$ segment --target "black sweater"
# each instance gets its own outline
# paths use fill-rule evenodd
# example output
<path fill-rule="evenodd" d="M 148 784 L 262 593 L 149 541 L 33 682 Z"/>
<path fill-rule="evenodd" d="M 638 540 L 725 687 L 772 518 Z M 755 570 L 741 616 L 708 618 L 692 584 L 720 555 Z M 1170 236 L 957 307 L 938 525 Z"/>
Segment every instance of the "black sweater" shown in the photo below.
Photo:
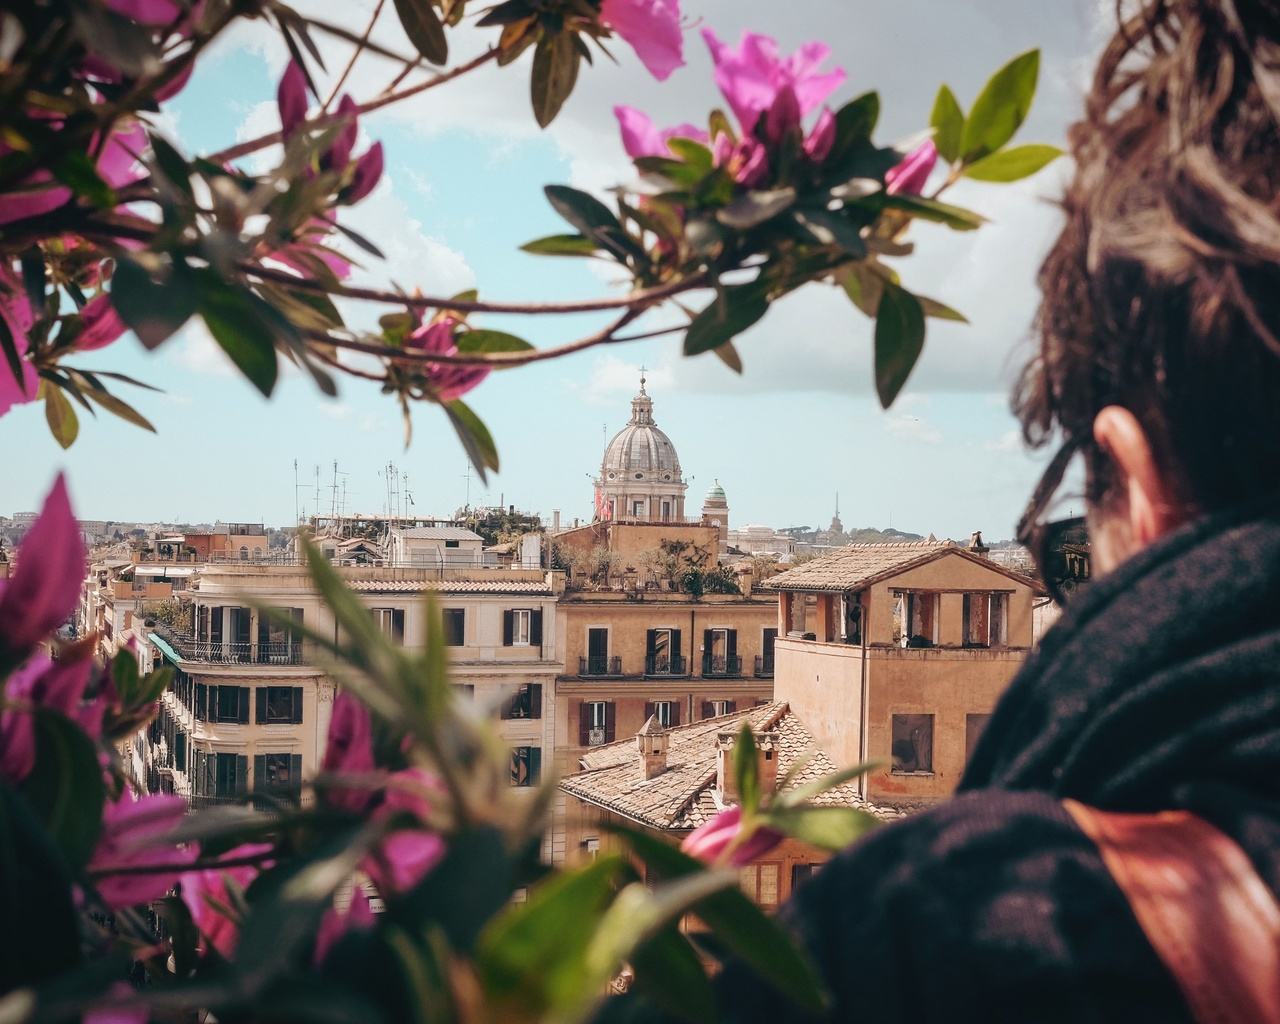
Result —
<path fill-rule="evenodd" d="M 1194 523 L 1148 549 L 1083 593 L 1016 678 L 995 711 L 954 800 L 874 833 L 837 857 L 799 890 L 782 913 L 819 966 L 835 1000 L 828 1020 L 882 1022 L 1186 1022 L 1190 1019 L 1172 979 L 1154 954 L 1094 847 L 1060 807 L 1066 796 L 1106 810 L 1133 811 L 1186 808 L 1210 820 L 1240 843 L 1271 890 L 1280 892 L 1280 505 L 1273 502 Z M 725 1020 L 775 1022 L 809 1019 L 744 969 L 730 965 L 717 985 Z"/>

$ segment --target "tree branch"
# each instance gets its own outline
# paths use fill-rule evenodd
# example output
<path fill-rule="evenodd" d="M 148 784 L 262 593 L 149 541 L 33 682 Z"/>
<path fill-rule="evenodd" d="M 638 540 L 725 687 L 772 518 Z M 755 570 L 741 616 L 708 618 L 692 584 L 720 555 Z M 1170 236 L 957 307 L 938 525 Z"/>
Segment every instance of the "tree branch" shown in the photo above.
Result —
<path fill-rule="evenodd" d="M 358 45 L 354 49 L 347 64 L 322 105 L 322 111 L 327 112 L 328 108 L 334 102 L 354 67 L 360 55 L 369 45 L 369 39 L 384 6 L 386 0 L 379 0 Z"/>

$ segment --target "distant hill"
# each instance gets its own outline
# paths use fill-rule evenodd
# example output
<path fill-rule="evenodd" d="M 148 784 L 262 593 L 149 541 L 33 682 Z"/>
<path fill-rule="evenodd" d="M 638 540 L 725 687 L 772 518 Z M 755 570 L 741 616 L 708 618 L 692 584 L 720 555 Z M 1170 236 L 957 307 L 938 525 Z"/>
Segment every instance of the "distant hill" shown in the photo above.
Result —
<path fill-rule="evenodd" d="M 850 530 L 845 533 L 846 543 L 888 543 L 924 540 L 923 536 L 918 534 L 905 532 L 891 528 L 884 530 L 869 527 Z"/>

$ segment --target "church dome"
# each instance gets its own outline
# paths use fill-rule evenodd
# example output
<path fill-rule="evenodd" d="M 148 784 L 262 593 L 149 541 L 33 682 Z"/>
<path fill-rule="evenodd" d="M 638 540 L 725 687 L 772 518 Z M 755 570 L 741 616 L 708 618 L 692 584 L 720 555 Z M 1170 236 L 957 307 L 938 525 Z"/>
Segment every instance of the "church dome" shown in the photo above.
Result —
<path fill-rule="evenodd" d="M 642 377 L 640 393 L 632 401 L 632 413 L 630 421 L 608 444 L 605 450 L 602 467 L 602 478 L 607 486 L 639 481 L 667 483 L 679 483 L 681 478 L 681 468 L 673 441 L 654 424 L 652 400 L 645 391 Z"/>
<path fill-rule="evenodd" d="M 704 503 L 707 504 L 727 504 L 726 494 L 723 488 L 719 485 L 717 480 L 707 492 Z"/>

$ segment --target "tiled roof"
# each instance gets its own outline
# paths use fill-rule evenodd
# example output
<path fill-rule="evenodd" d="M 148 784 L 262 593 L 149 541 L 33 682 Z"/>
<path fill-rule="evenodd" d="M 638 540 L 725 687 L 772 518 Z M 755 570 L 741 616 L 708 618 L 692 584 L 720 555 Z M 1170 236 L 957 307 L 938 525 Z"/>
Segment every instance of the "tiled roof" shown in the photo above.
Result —
<path fill-rule="evenodd" d="M 439 540 L 483 540 L 480 535 L 468 529 L 459 527 L 418 527 L 398 531 L 399 536 L 408 539 Z"/>
<path fill-rule="evenodd" d="M 942 552 L 962 550 L 952 541 L 915 541 L 911 542 L 851 544 L 770 578 L 761 586 L 771 589 L 796 590 L 841 591 L 859 587 L 869 580 L 917 562 L 925 562 Z"/>
<path fill-rule="evenodd" d="M 421 581 L 347 580 L 348 588 L 361 593 L 421 593 L 426 591 L 449 593 L 501 593 L 531 595 L 551 595 L 551 590 L 544 580 L 513 581 L 509 580 L 443 580 Z"/>
<path fill-rule="evenodd" d="M 796 788 L 834 773 L 837 769 L 785 703 L 777 702 L 670 729 L 666 771 L 649 780 L 643 780 L 634 737 L 591 749 L 579 759 L 585 770 L 566 776 L 559 784 L 564 792 L 657 829 L 683 831 L 699 827 L 723 809 L 715 799 L 717 733 L 737 730 L 748 720 L 755 731 L 777 731 L 780 741 L 778 776 L 783 779 L 806 754 L 811 757 L 785 788 Z M 815 805 L 855 806 L 887 819 L 902 816 L 896 809 L 875 807 L 860 799 L 852 785 L 845 784 L 813 799 Z"/>

